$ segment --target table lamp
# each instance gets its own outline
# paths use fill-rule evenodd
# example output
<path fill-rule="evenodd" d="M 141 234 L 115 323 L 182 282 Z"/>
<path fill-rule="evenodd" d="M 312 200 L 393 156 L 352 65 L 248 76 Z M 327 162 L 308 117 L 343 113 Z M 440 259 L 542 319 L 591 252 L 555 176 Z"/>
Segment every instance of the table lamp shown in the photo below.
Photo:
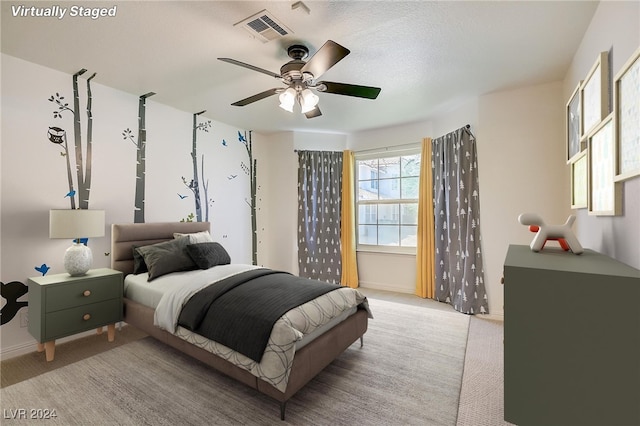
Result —
<path fill-rule="evenodd" d="M 92 254 L 90 248 L 81 243 L 81 238 L 97 237 L 101 237 L 105 235 L 105 212 L 101 210 L 76 209 L 74 210 L 50 210 L 49 233 L 49 238 L 72 238 L 74 241 L 71 247 L 67 248 L 64 258 L 64 269 L 72 276 L 80 276 L 85 275 L 90 268 L 92 263 Z"/>

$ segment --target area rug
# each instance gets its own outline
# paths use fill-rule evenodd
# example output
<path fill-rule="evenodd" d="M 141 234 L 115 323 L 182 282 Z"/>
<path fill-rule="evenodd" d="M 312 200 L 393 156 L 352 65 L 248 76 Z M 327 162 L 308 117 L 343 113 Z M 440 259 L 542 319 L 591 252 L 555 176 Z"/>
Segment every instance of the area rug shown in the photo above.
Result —
<path fill-rule="evenodd" d="M 279 403 L 148 337 L 2 389 L 3 424 L 43 424 L 38 416 L 55 413 L 55 417 L 46 422 L 69 425 L 229 425 L 233 424 L 316 425 L 455 425 L 457 415 L 469 323 L 469 316 L 374 299 L 369 300 L 375 318 L 370 320 L 363 347 L 357 341 L 288 402 L 285 422 L 279 419 Z"/>

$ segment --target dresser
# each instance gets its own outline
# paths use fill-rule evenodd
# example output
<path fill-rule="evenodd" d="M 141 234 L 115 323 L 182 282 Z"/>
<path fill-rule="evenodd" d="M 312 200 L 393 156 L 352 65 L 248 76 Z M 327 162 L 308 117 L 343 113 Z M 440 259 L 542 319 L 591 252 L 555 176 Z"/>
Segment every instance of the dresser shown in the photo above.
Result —
<path fill-rule="evenodd" d="M 29 318 L 28 329 L 31 335 L 38 341 L 38 352 L 46 351 L 46 361 L 53 361 L 55 352 L 55 340 L 67 336 L 95 328 L 101 334 L 104 326 L 108 326 L 107 337 L 110 342 L 115 339 L 115 324 L 123 319 L 123 276 L 121 272 L 106 268 L 90 270 L 83 276 L 72 277 L 68 273 L 28 278 Z"/>
<path fill-rule="evenodd" d="M 504 324 L 504 420 L 519 425 L 640 425 L 640 271 L 606 256 L 587 249 L 581 256 L 548 247 L 536 254 L 525 245 L 510 245 L 504 264 L 505 319 Z"/>

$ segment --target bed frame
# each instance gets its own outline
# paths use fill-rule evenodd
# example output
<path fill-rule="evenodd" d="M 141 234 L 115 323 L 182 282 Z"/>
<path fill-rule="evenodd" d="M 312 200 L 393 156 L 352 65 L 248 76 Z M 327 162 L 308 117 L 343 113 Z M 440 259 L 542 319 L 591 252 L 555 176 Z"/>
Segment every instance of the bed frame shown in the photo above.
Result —
<path fill-rule="evenodd" d="M 287 401 L 300 389 L 357 340 L 362 338 L 367 329 L 368 319 L 366 311 L 361 309 L 296 352 L 285 392 L 280 391 L 271 385 L 224 359 L 154 326 L 154 310 L 124 297 L 124 321 L 129 324 L 138 328 L 155 338 L 207 364 L 217 370 L 280 402 L 280 418 L 284 420 Z M 149 245 L 173 239 L 173 232 L 190 233 L 210 230 L 210 222 L 168 222 L 158 223 L 112 224 L 111 267 L 126 274 L 132 273 L 133 267 L 132 246 Z"/>

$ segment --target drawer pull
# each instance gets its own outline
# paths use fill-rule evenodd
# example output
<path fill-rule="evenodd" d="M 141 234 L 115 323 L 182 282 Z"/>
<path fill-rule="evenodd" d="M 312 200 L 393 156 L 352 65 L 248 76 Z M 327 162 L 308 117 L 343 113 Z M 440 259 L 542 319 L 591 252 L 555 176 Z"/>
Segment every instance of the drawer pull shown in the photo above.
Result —
<path fill-rule="evenodd" d="M 91 291 L 90 290 L 86 290 L 83 292 L 83 296 L 87 297 L 91 295 Z"/>
<path fill-rule="evenodd" d="M 83 319 L 84 321 L 88 321 L 91 317 L 91 315 L 87 313 L 88 314 L 84 314 L 83 316 Z"/>

